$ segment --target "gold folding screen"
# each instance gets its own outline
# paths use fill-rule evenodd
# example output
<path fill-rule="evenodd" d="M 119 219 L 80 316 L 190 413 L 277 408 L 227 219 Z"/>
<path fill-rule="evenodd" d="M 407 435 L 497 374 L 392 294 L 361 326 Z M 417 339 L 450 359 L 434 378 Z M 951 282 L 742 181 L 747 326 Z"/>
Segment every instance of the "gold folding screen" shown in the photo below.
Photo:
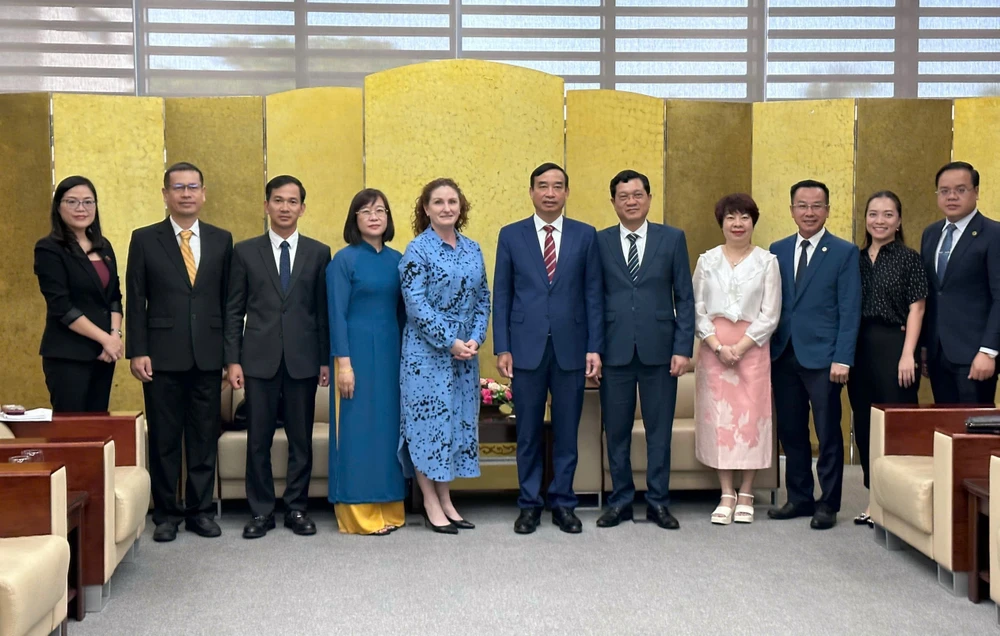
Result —
<path fill-rule="evenodd" d="M 1000 97 L 954 100 L 954 143 L 953 160 L 970 162 L 981 174 L 979 208 L 985 214 L 995 220 L 1000 220 L 1000 135 Z"/>

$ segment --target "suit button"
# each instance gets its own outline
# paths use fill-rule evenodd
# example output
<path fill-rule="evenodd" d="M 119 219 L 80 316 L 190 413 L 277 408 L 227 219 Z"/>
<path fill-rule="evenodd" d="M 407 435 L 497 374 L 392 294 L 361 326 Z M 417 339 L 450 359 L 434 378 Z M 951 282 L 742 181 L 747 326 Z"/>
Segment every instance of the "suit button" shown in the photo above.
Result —
<path fill-rule="evenodd" d="M 196 316 L 195 314 L 191 314 L 191 320 L 194 321 L 196 320 Z"/>

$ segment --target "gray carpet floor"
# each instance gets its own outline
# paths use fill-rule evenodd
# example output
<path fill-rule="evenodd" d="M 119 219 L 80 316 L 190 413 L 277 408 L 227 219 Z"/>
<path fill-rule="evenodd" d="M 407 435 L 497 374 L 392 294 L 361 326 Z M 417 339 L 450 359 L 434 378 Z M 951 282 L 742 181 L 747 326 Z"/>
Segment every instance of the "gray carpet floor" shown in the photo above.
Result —
<path fill-rule="evenodd" d="M 153 544 L 148 524 L 136 562 L 122 564 L 112 579 L 112 599 L 102 612 L 69 624 L 70 635 L 142 635 L 501 634 L 998 634 L 993 602 L 973 603 L 952 596 L 936 583 L 934 564 L 913 549 L 890 553 L 876 544 L 871 530 L 850 523 L 867 501 L 858 467 L 847 467 L 843 509 L 836 528 L 823 532 L 810 530 L 807 519 L 775 522 L 766 518 L 766 501 L 758 503 L 755 524 L 720 527 L 708 523 L 717 498 L 710 494 L 681 497 L 670 507 L 681 523 L 680 531 L 664 531 L 649 523 L 627 523 L 615 529 L 596 529 L 597 511 L 579 511 L 585 532 L 568 536 L 552 525 L 548 513 L 534 536 L 516 536 L 511 529 L 516 513 L 513 497 L 475 497 L 456 500 L 466 517 L 478 524 L 477 529 L 454 536 L 437 535 L 422 526 L 419 519 L 387 538 L 338 535 L 332 510 L 318 504 L 312 515 L 321 529 L 315 537 L 298 537 L 280 526 L 263 539 L 248 542 L 239 535 L 248 516 L 239 506 L 224 508 L 221 539 L 204 539 L 183 530 L 172 544 Z M 636 505 L 637 516 L 644 517 L 644 507 Z"/>

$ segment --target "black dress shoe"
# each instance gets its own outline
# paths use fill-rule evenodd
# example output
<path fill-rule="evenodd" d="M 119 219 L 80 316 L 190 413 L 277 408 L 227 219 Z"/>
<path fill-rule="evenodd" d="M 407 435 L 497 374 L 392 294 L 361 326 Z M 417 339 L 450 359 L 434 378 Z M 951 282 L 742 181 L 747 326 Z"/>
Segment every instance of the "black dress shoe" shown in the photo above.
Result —
<path fill-rule="evenodd" d="M 802 517 L 812 516 L 815 512 L 815 508 L 814 504 L 810 503 L 795 504 L 788 501 L 785 505 L 779 508 L 772 508 L 768 510 L 767 514 L 769 518 L 777 520 L 784 520 Z"/>
<path fill-rule="evenodd" d="M 463 530 L 468 530 L 475 529 L 476 526 L 473 523 L 463 519 L 458 520 L 452 519 L 446 515 L 445 515 L 449 522 L 457 528 Z"/>
<path fill-rule="evenodd" d="M 596 525 L 603 528 L 614 527 L 620 524 L 622 521 L 633 520 L 633 509 L 631 505 L 625 506 L 609 506 L 597 520 Z"/>
<path fill-rule="evenodd" d="M 207 538 L 212 538 L 221 536 L 221 529 L 218 524 L 208 517 L 199 515 L 185 520 L 185 529 Z"/>
<path fill-rule="evenodd" d="M 540 522 L 541 512 L 541 508 L 523 508 L 514 524 L 514 532 L 520 534 L 531 534 L 536 530 Z"/>
<path fill-rule="evenodd" d="M 560 507 L 552 507 L 552 522 L 556 525 L 564 532 L 574 534 L 582 532 L 582 523 L 571 508 Z"/>
<path fill-rule="evenodd" d="M 819 530 L 831 529 L 836 523 L 836 512 L 831 509 L 828 505 L 823 504 L 819 504 L 816 508 L 815 512 L 810 523 L 811 528 Z"/>
<path fill-rule="evenodd" d="M 243 538 L 248 539 L 263 538 L 269 530 L 273 530 L 276 526 L 273 514 L 263 516 L 254 516 L 245 526 L 243 532 Z"/>
<path fill-rule="evenodd" d="M 153 540 L 156 542 L 170 542 L 175 540 L 177 535 L 177 526 L 171 522 L 166 522 L 157 524 L 153 534 Z"/>
<path fill-rule="evenodd" d="M 316 525 L 308 516 L 304 511 L 293 510 L 286 513 L 284 517 L 284 526 L 291 529 L 294 534 L 304 536 L 316 535 L 317 530 Z"/>
<path fill-rule="evenodd" d="M 423 515 L 426 526 L 432 529 L 433 532 L 444 534 L 457 535 L 458 533 L 458 527 L 449 521 L 449 523 L 442 525 L 436 525 L 431 522 L 425 509 Z"/>
<path fill-rule="evenodd" d="M 656 523 L 660 528 L 667 529 L 679 529 L 679 521 L 671 514 L 666 506 L 658 505 L 648 505 L 646 515 L 647 519 Z"/>

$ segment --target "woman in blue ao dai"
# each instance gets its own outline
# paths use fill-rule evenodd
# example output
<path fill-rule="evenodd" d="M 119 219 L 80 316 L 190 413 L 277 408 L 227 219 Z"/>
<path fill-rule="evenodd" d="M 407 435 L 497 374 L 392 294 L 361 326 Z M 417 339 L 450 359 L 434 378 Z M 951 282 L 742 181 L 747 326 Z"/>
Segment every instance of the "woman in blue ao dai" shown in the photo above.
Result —
<path fill-rule="evenodd" d="M 403 336 L 401 370 L 401 426 L 400 459 L 408 476 L 414 474 L 424 498 L 425 517 L 434 531 L 450 534 L 475 527 L 458 513 L 450 498 L 450 483 L 453 479 L 479 476 L 478 445 L 478 418 L 480 402 L 478 350 L 486 335 L 490 306 L 490 294 L 480 245 L 459 233 L 467 221 L 469 205 L 455 181 L 440 178 L 425 186 L 414 210 L 415 239 L 409 244 L 398 266 L 407 318 Z"/>

